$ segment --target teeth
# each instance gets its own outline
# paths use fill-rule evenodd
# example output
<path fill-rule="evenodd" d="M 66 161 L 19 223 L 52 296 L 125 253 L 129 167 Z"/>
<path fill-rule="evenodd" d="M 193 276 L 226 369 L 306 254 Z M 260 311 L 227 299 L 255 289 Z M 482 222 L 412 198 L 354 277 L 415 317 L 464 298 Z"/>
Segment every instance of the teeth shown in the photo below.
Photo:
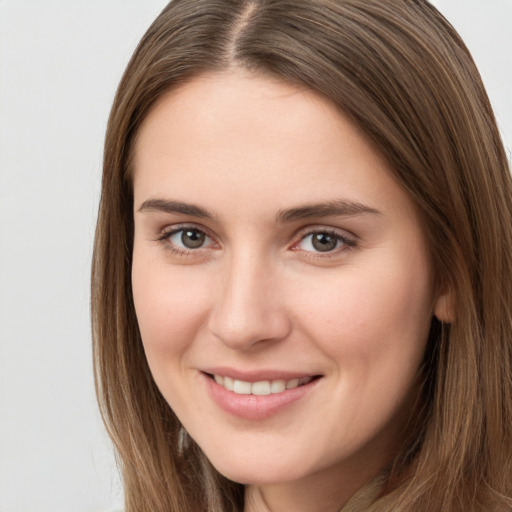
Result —
<path fill-rule="evenodd" d="M 254 395 L 267 395 L 271 394 L 271 385 L 270 381 L 262 381 L 260 382 L 256 382 L 251 385 L 251 393 Z"/>
<path fill-rule="evenodd" d="M 312 380 L 312 377 L 307 377 L 291 379 L 287 381 L 283 380 L 261 381 L 253 383 L 234 379 L 219 375 L 213 375 L 214 379 L 216 383 L 228 390 L 239 394 L 250 395 L 248 394 L 263 396 L 283 392 L 308 383 Z"/>
<path fill-rule="evenodd" d="M 228 377 L 224 377 L 224 382 L 223 386 L 228 390 L 230 391 L 234 391 L 234 381 L 233 379 Z"/>
<path fill-rule="evenodd" d="M 233 391 L 238 394 L 247 394 L 245 395 L 251 394 L 251 383 L 243 381 L 237 380 L 235 380 L 234 383 Z"/>
<path fill-rule="evenodd" d="M 276 380 L 271 382 L 270 386 L 271 390 L 271 393 L 279 393 L 285 391 L 286 387 L 286 381 L 282 380 Z"/>
<path fill-rule="evenodd" d="M 298 387 L 299 383 L 299 379 L 292 379 L 286 383 L 286 389 L 292 389 Z"/>

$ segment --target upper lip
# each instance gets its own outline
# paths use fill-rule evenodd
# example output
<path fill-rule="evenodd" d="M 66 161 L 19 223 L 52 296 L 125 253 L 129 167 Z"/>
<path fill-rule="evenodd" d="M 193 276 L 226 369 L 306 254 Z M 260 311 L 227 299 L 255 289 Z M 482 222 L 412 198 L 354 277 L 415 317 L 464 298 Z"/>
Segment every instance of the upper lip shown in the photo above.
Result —
<path fill-rule="evenodd" d="M 289 380 L 296 379 L 319 376 L 319 374 L 310 372 L 295 371 L 271 369 L 263 369 L 244 371 L 228 367 L 214 367 L 210 368 L 205 368 L 201 370 L 202 372 L 213 375 L 219 375 L 225 377 L 229 377 L 233 379 L 248 382 L 253 382 L 279 380 Z"/>

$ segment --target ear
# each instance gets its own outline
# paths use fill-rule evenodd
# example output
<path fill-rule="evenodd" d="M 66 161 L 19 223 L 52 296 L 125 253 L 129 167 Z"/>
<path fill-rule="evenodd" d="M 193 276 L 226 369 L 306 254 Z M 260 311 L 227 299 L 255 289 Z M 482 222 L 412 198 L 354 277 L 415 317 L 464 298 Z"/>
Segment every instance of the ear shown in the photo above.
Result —
<path fill-rule="evenodd" d="M 437 298 L 434 305 L 434 314 L 436 318 L 440 321 L 444 323 L 453 323 L 455 320 L 455 309 L 453 292 L 450 290 L 440 294 Z"/>

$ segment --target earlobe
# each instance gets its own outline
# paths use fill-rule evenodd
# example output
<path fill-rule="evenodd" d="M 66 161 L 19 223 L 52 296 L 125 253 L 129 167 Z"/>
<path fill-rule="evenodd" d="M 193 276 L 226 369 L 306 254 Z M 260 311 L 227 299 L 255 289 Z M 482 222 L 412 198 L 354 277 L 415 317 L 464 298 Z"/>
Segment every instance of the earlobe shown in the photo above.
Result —
<path fill-rule="evenodd" d="M 434 307 L 434 314 L 436 318 L 440 321 L 444 323 L 453 323 L 455 320 L 455 316 L 454 299 L 452 291 L 448 291 L 440 294 L 437 298 Z"/>

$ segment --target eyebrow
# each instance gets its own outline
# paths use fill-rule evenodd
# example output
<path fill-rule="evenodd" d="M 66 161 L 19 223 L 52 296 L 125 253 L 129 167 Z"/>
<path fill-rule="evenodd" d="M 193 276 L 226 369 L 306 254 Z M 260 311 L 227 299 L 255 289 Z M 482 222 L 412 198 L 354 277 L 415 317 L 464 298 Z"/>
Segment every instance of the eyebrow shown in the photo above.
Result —
<path fill-rule="evenodd" d="M 206 219 L 213 219 L 216 217 L 206 210 L 198 206 L 180 201 L 152 198 L 143 202 L 138 211 L 141 212 L 161 212 L 173 214 L 183 214 Z"/>
<path fill-rule="evenodd" d="M 334 216 L 342 216 L 349 217 L 368 214 L 377 215 L 381 215 L 381 211 L 362 203 L 355 202 L 344 200 L 335 200 L 322 203 L 317 203 L 307 204 L 299 207 L 287 209 L 278 212 L 276 219 L 278 223 L 284 223 L 298 220 Z"/>
<path fill-rule="evenodd" d="M 305 219 L 326 217 L 333 216 L 343 216 L 347 217 L 370 214 L 375 215 L 381 215 L 381 211 L 362 203 L 349 201 L 340 199 L 321 203 L 315 203 L 307 204 L 297 207 L 282 210 L 277 213 L 276 218 L 276 223 L 286 223 Z M 199 206 L 192 204 L 179 201 L 155 198 L 151 198 L 143 202 L 138 211 L 141 212 L 160 212 L 172 214 L 182 214 L 205 219 L 215 220 L 216 216 Z"/>

